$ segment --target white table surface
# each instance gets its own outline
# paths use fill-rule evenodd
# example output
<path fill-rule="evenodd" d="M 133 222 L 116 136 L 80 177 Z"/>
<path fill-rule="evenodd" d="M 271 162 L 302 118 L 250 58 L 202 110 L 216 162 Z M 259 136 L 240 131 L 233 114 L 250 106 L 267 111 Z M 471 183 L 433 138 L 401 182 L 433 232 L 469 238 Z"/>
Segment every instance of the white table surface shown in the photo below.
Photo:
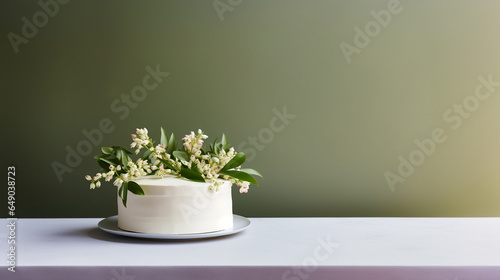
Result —
<path fill-rule="evenodd" d="M 17 262 L 16 273 L 9 272 L 4 261 L 1 266 L 0 279 L 30 279 L 23 277 L 38 276 L 32 279 L 91 279 L 125 280 L 152 279 L 190 279 L 193 275 L 213 279 L 251 279 L 259 275 L 259 279 L 266 275 L 273 279 L 373 279 L 438 279 L 445 280 L 482 279 L 500 279 L 500 218 L 250 218 L 251 226 L 240 233 L 231 236 L 202 240 L 175 241 L 138 239 L 113 235 L 102 231 L 96 225 L 102 218 L 88 219 L 17 219 Z M 0 228 L 0 252 L 7 252 L 8 221 L 4 220 L 5 225 Z"/>

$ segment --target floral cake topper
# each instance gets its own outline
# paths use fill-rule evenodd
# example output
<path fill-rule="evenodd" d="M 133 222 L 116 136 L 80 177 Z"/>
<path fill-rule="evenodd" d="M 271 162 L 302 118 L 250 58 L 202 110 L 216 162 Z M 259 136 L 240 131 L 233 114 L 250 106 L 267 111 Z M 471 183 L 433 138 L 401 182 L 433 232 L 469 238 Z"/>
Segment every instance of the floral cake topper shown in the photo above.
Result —
<path fill-rule="evenodd" d="M 134 162 L 131 158 L 132 153 L 123 147 L 117 146 L 100 148 L 103 153 L 94 157 L 103 170 L 94 176 L 86 175 L 85 178 L 90 182 L 90 189 L 100 188 L 102 179 L 108 182 L 114 179 L 113 184 L 119 188 L 118 194 L 126 207 L 128 190 L 137 195 L 144 195 L 144 191 L 134 180 L 144 176 L 151 175 L 161 176 L 174 175 L 197 182 L 203 182 L 210 183 L 210 188 L 216 190 L 223 183 L 219 180 L 226 180 L 238 186 L 240 193 L 247 193 L 250 183 L 259 184 L 253 176 L 263 176 L 255 170 L 241 167 L 247 157 L 243 152 L 237 153 L 229 144 L 224 133 L 220 141 L 216 140 L 210 145 L 208 151 L 204 147 L 204 140 L 208 138 L 200 129 L 196 135 L 193 131 L 182 139 L 182 148 L 178 147 L 173 133 L 169 138 L 162 127 L 161 129 L 161 141 L 157 145 L 148 135 L 147 128 L 136 129 L 136 133 L 131 135 L 133 141 L 130 146 L 137 156 L 144 149 L 143 155 Z"/>

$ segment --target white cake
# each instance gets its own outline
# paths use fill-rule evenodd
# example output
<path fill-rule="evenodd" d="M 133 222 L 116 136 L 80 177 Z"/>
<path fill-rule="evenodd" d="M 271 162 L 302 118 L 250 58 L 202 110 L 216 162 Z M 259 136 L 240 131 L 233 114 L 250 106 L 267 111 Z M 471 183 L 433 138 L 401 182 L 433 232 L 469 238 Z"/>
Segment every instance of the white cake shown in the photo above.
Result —
<path fill-rule="evenodd" d="M 143 233 L 176 234 L 192 234 L 219 231 L 232 228 L 233 224 L 231 189 L 232 184 L 225 180 L 219 187 L 218 191 L 209 184 L 196 182 L 172 176 L 162 177 L 147 176 L 134 181 L 144 189 L 145 196 L 140 196 L 128 192 L 127 199 L 127 207 L 123 207 L 122 200 L 118 197 L 118 227 L 124 230 Z"/>

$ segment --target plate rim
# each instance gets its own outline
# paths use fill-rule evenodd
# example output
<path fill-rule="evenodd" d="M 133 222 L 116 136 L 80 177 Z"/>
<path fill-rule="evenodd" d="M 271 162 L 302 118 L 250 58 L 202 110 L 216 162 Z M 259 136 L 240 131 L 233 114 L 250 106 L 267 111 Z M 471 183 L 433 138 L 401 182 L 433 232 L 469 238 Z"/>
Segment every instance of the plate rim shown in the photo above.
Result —
<path fill-rule="evenodd" d="M 148 233 L 143 233 L 127 231 L 120 229 L 117 224 L 118 219 L 118 215 L 111 216 L 103 219 L 98 222 L 97 226 L 102 230 L 109 233 L 117 235 L 135 238 L 150 239 L 168 239 L 172 240 L 175 239 L 179 240 L 192 239 L 198 239 L 211 238 L 223 236 L 232 235 L 240 232 L 246 229 L 251 225 L 251 221 L 247 218 L 239 215 L 233 214 L 233 228 L 219 231 L 205 233 L 187 234 L 170 234 Z M 247 223 L 245 225 L 234 229 L 234 222 L 236 218 Z M 109 228 L 104 226 L 105 221 L 106 222 L 116 223 L 117 230 L 113 228 Z"/>

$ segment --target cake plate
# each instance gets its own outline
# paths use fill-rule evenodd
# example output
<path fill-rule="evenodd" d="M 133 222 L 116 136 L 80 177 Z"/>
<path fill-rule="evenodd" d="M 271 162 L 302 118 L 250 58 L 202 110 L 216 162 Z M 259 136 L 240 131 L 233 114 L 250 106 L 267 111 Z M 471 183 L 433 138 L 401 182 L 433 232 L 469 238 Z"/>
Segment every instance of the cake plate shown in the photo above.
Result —
<path fill-rule="evenodd" d="M 234 234 L 244 230 L 250 225 L 250 220 L 244 217 L 237 215 L 233 215 L 233 227 L 231 228 L 219 231 L 205 233 L 191 234 L 168 234 L 146 233 L 142 233 L 127 231 L 123 230 L 118 227 L 118 216 L 116 215 L 104 219 L 99 222 L 98 227 L 102 230 L 113 234 L 125 236 L 138 238 L 155 239 L 191 239 L 210 238 L 224 236 Z"/>

